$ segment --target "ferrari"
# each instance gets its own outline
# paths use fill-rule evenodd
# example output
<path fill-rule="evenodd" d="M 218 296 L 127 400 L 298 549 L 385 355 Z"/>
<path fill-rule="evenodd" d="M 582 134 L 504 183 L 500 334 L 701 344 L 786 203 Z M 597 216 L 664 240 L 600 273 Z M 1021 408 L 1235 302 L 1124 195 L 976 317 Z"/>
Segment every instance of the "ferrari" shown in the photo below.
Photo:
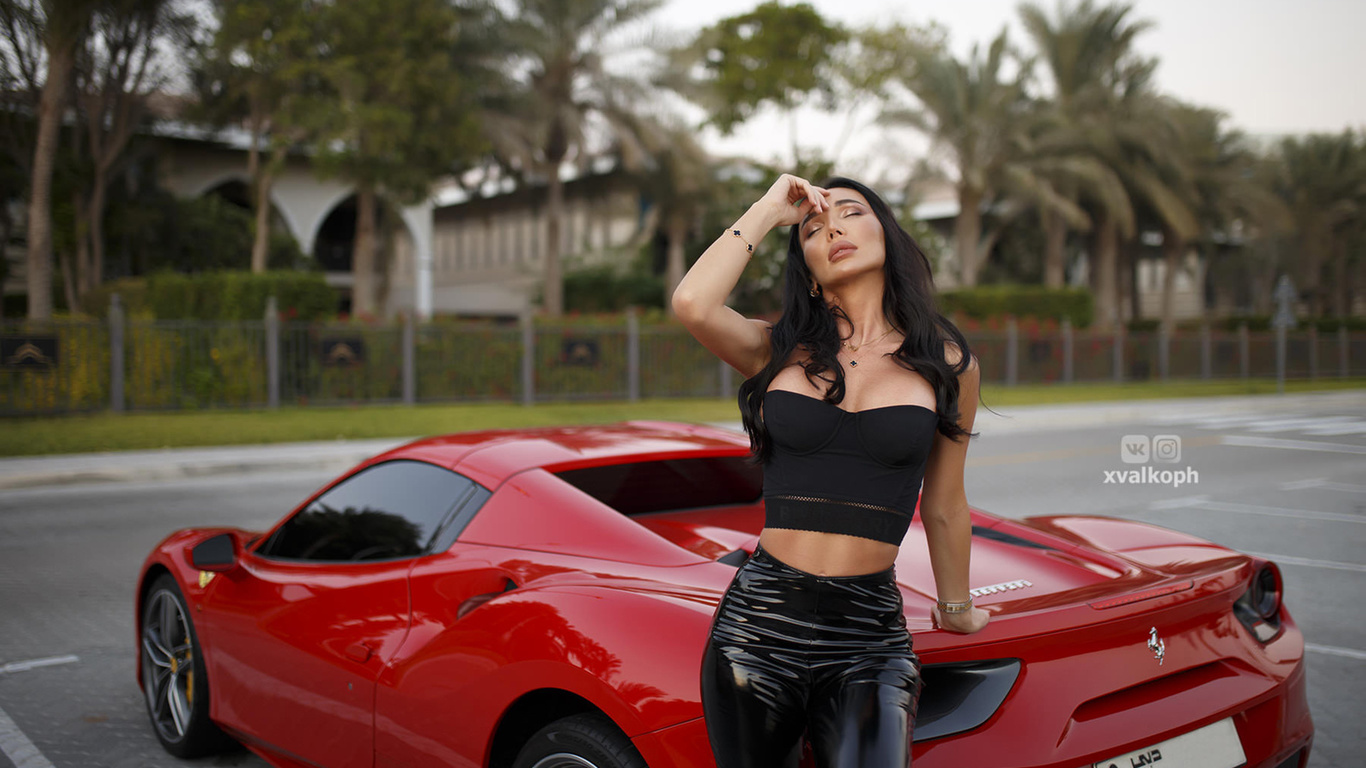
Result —
<path fill-rule="evenodd" d="M 188 759 L 240 743 L 274 766 L 344 768 L 674 768 L 714 766 L 700 702 L 700 660 L 718 600 L 757 542 L 764 518 L 761 470 L 749 460 L 747 437 L 721 428 L 665 422 L 630 422 L 615 425 L 474 432 L 421 439 L 372 457 L 323 487 L 267 531 L 204 527 L 172 533 L 147 556 L 136 590 L 137 674 L 154 734 L 169 753 Z M 1306 699 L 1303 637 L 1282 602 L 1282 578 L 1276 564 L 1168 529 L 1100 516 L 1066 515 L 1011 520 L 973 509 L 972 594 L 994 617 L 983 632 L 966 636 L 936 629 L 930 617 L 935 594 L 923 531 L 916 523 L 907 535 L 895 568 L 924 681 L 913 733 L 916 767 L 1306 768 L 1314 730 Z M 810 766 L 810 752 L 798 748 L 791 759 Z"/>

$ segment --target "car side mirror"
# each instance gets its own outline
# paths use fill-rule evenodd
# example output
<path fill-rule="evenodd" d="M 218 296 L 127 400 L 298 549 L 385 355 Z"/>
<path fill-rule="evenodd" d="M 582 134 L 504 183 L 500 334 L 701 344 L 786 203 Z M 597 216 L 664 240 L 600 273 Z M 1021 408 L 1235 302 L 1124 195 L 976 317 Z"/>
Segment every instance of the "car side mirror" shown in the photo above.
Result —
<path fill-rule="evenodd" d="M 237 537 L 230 533 L 223 533 L 204 540 L 191 549 L 191 562 L 195 568 L 203 571 L 220 572 L 226 572 L 231 570 L 237 565 L 238 549 Z"/>

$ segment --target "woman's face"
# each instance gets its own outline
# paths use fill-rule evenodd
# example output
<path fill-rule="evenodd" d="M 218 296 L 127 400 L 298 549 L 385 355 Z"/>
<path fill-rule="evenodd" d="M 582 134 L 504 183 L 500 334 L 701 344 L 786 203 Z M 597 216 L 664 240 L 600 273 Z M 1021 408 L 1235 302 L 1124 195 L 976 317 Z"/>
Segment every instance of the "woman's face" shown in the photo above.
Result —
<path fill-rule="evenodd" d="M 828 209 L 804 219 L 799 228 L 799 239 L 808 269 L 816 282 L 823 286 L 833 287 L 870 272 L 881 274 L 885 260 L 885 237 L 881 224 L 863 195 L 852 189 L 837 187 L 829 189 Z"/>

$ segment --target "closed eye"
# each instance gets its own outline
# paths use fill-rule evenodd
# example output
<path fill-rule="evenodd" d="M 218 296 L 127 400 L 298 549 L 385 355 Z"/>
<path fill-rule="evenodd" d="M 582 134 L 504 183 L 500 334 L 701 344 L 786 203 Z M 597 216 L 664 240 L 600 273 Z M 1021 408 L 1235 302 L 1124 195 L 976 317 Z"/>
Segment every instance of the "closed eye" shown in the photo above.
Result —
<path fill-rule="evenodd" d="M 845 208 L 844 215 L 845 217 L 857 215 L 862 215 L 863 211 L 856 200 L 839 200 L 834 205 Z M 820 230 L 820 224 L 814 224 L 811 228 L 805 231 L 802 235 L 803 239 L 808 239 Z"/>

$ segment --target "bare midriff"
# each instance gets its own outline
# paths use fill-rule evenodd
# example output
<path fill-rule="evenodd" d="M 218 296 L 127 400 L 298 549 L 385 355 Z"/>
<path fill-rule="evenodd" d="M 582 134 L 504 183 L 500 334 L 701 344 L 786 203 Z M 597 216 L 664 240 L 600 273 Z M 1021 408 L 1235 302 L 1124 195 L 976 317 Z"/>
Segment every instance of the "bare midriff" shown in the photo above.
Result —
<path fill-rule="evenodd" d="M 842 534 L 792 529 L 764 528 L 759 541 L 763 549 L 779 560 L 797 569 L 821 576 L 848 576 L 874 573 L 885 570 L 893 565 L 899 551 L 896 545 L 876 540 Z"/>

